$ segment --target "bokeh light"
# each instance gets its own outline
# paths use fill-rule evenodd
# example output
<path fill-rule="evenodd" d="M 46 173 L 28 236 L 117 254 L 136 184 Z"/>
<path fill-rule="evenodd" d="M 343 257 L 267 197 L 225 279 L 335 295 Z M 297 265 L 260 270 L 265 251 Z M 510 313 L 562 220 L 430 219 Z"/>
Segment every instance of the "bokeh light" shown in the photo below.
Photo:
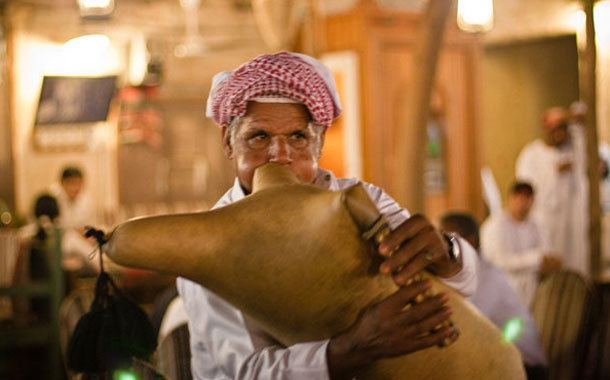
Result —
<path fill-rule="evenodd" d="M 115 380 L 138 380 L 138 377 L 133 372 L 128 370 L 121 369 L 114 371 L 112 379 Z"/>
<path fill-rule="evenodd" d="M 519 318 L 511 318 L 505 325 L 503 331 L 504 339 L 509 342 L 512 342 L 518 338 L 521 334 L 523 326 L 523 321 Z"/>

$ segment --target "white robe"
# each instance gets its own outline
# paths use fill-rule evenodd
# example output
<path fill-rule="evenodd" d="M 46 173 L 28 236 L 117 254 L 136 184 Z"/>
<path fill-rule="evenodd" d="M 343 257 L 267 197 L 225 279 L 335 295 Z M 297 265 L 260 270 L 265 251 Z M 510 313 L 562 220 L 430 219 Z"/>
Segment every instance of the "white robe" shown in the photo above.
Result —
<path fill-rule="evenodd" d="M 61 248 L 64 262 L 62 263 L 72 270 L 78 269 L 88 273 L 92 271 L 99 272 L 99 266 L 98 259 L 92 256 L 96 249 L 96 246 L 93 240 L 87 239 L 83 236 L 83 232 L 86 226 L 99 226 L 96 219 L 92 201 L 89 195 L 82 190 L 74 200 L 70 199 L 63 188 L 60 183 L 54 183 L 49 190 L 50 194 L 56 198 L 59 209 L 59 226 L 62 231 Z M 70 257 L 76 258 L 80 263 L 69 264 Z"/>
<path fill-rule="evenodd" d="M 82 190 L 74 200 L 70 199 L 63 188 L 60 183 L 55 183 L 50 186 L 49 192 L 56 198 L 59 209 L 59 217 L 60 227 L 64 229 L 70 229 L 82 230 L 87 226 L 95 226 L 97 225 L 92 201 L 88 194 Z"/>
<path fill-rule="evenodd" d="M 587 203 L 588 186 L 585 174 L 585 166 L 586 162 L 583 132 L 577 127 L 573 126 L 569 129 L 572 140 L 570 145 L 561 149 L 549 146 L 539 139 L 527 144 L 522 150 L 516 162 L 516 178 L 531 183 L 535 191 L 535 199 L 531 214 L 541 229 L 544 245 L 550 252 L 559 255 L 562 259 L 565 268 L 574 270 L 584 275 L 589 275 L 588 234 L 588 220 Z M 571 171 L 560 173 L 558 167 L 561 162 L 571 160 L 573 164 Z"/>
<path fill-rule="evenodd" d="M 329 340 L 301 343 L 288 347 L 281 346 L 238 310 L 218 296 L 198 284 L 183 278 L 177 278 L 177 287 L 189 320 L 191 355 L 191 368 L 194 379 L 219 380 L 237 379 L 294 380 L 328 380 L 326 350 Z M 314 184 L 334 191 L 342 190 L 360 182 L 381 213 L 387 217 L 391 228 L 394 229 L 409 217 L 409 213 L 401 207 L 381 189 L 355 179 L 338 179 L 329 171 L 319 169 Z M 464 295 L 472 295 L 476 288 L 476 253 L 472 247 L 460 238 L 463 257 L 463 269 L 456 275 L 442 281 Z M 234 185 L 218 202 L 214 208 L 218 208 L 242 199 L 245 195 L 236 178 Z"/>
<path fill-rule="evenodd" d="M 540 231 L 535 222 L 530 219 L 520 222 L 515 221 L 506 210 L 505 211 L 488 218 L 481 226 L 481 250 L 484 256 L 488 261 L 506 272 L 512 286 L 520 297 L 522 303 L 529 307 L 533 300 L 538 284 L 537 275 L 544 253 Z"/>

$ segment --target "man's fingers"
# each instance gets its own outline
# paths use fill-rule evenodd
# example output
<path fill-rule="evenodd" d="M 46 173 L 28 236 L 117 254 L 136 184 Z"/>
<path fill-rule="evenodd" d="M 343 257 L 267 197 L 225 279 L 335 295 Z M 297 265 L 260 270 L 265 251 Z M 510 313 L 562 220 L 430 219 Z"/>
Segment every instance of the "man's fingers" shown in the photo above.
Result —
<path fill-rule="evenodd" d="M 428 233 L 434 233 L 434 230 L 432 226 L 422 227 L 418 234 L 405 241 L 399 246 L 395 247 L 392 252 L 391 256 L 387 257 L 385 262 L 390 268 L 394 270 L 410 261 L 415 255 L 429 244 L 430 240 Z M 430 230 L 425 232 L 426 228 Z"/>
<path fill-rule="evenodd" d="M 459 335 L 455 329 L 451 327 L 444 327 L 439 330 L 433 332 L 429 334 L 416 339 L 414 343 L 415 347 L 414 351 L 434 346 L 439 346 L 443 347 L 454 342 L 458 337 Z"/>
<path fill-rule="evenodd" d="M 423 320 L 414 324 L 410 327 L 412 331 L 414 337 L 419 337 L 440 329 L 446 321 L 448 321 L 450 317 L 453 313 L 452 308 L 444 307 L 437 311 Z"/>
<path fill-rule="evenodd" d="M 429 223 L 425 217 L 419 214 L 412 216 L 393 231 L 380 243 L 379 248 L 380 253 L 384 256 L 388 256 L 399 247 L 407 240 L 415 236 L 422 229 L 426 227 Z"/>
<path fill-rule="evenodd" d="M 459 335 L 458 331 L 451 325 L 447 325 L 446 322 L 451 312 L 448 308 L 444 308 L 428 318 L 418 323 L 412 324 L 405 329 L 403 334 L 395 341 L 396 347 L 400 352 L 413 352 L 422 349 L 434 346 L 438 346 L 443 347 L 455 341 Z"/>
<path fill-rule="evenodd" d="M 399 286 L 406 283 L 406 281 L 417 273 L 424 269 L 434 261 L 437 257 L 433 250 L 423 249 L 407 264 L 395 273 L 394 278 L 394 282 Z"/>
<path fill-rule="evenodd" d="M 399 288 L 396 292 L 389 296 L 384 300 L 379 305 L 397 312 L 401 311 L 404 307 L 415 299 L 418 295 L 423 293 L 428 290 L 431 286 L 431 282 L 428 280 L 424 280 L 415 282 L 407 286 Z"/>
<path fill-rule="evenodd" d="M 449 299 L 447 295 L 443 293 L 438 294 L 426 299 L 422 302 L 403 312 L 401 323 L 407 325 L 423 323 L 437 313 L 442 311 L 446 312 L 445 320 L 451 315 L 451 310 L 446 307 L 445 306 Z M 438 322 L 430 327 L 430 328 L 441 322 Z"/>

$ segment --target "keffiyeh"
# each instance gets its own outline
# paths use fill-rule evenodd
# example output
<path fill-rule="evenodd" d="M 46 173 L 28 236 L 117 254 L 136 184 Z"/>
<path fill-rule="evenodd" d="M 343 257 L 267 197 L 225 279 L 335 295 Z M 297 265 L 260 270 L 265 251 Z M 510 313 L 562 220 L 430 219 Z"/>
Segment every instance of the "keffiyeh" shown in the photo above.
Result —
<path fill-rule="evenodd" d="M 242 116 L 246 113 L 247 102 L 251 100 L 261 101 L 261 98 L 287 98 L 305 105 L 316 123 L 328 127 L 334 119 L 340 115 L 341 108 L 334 80 L 329 70 L 318 60 L 302 54 L 285 52 L 269 55 L 261 55 L 242 65 L 234 71 L 220 73 L 215 76 L 207 103 L 206 116 L 211 117 L 219 126 L 228 126 L 234 116 Z"/>

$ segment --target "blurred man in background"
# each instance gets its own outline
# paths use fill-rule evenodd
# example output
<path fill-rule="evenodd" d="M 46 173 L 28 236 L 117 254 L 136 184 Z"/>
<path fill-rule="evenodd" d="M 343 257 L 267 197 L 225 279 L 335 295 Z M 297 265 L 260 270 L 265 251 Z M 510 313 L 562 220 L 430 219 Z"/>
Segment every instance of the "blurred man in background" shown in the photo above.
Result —
<path fill-rule="evenodd" d="M 521 353 L 529 380 L 538 379 L 546 379 L 546 371 L 547 361 L 542 346 L 539 334 L 529 310 L 521 301 L 504 272 L 486 260 L 487 252 L 481 253 L 479 242 L 479 226 L 473 216 L 468 213 L 445 213 L 441 218 L 440 225 L 441 230 L 457 233 L 469 242 L 479 253 L 478 270 L 478 284 L 474 294 L 468 298 L 477 308 L 499 328 L 504 331 L 505 338 L 515 344 Z"/>
<path fill-rule="evenodd" d="M 539 226 L 544 246 L 561 257 L 565 267 L 576 271 L 583 275 L 589 275 L 587 227 L 587 198 L 588 188 L 585 167 L 586 163 L 584 133 L 581 123 L 570 122 L 570 114 L 562 108 L 556 107 L 548 110 L 544 113 L 542 125 L 544 136 L 526 145 L 522 150 L 516 162 L 516 178 L 531 184 L 536 193 L 536 198 L 532 210 L 532 217 Z"/>
<path fill-rule="evenodd" d="M 534 190 L 530 184 L 523 182 L 514 182 L 510 189 L 505 211 L 490 217 L 484 222 L 481 228 L 481 246 L 486 258 L 492 263 L 506 272 L 512 285 L 519 295 L 524 305 L 530 307 L 534 297 L 540 278 L 559 270 L 561 266 L 561 258 L 547 250 L 544 245 L 540 229 L 536 221 L 529 217 L 530 211 L 535 202 Z"/>
<path fill-rule="evenodd" d="M 80 168 L 73 166 L 67 166 L 62 170 L 59 183 L 51 184 L 50 193 L 56 198 L 59 208 L 58 224 L 61 230 L 62 264 L 66 270 L 79 272 L 86 275 L 98 273 L 99 269 L 98 260 L 91 257 L 91 253 L 95 250 L 94 242 L 84 237 L 85 227 L 97 225 L 91 199 L 84 190 L 84 175 Z"/>

